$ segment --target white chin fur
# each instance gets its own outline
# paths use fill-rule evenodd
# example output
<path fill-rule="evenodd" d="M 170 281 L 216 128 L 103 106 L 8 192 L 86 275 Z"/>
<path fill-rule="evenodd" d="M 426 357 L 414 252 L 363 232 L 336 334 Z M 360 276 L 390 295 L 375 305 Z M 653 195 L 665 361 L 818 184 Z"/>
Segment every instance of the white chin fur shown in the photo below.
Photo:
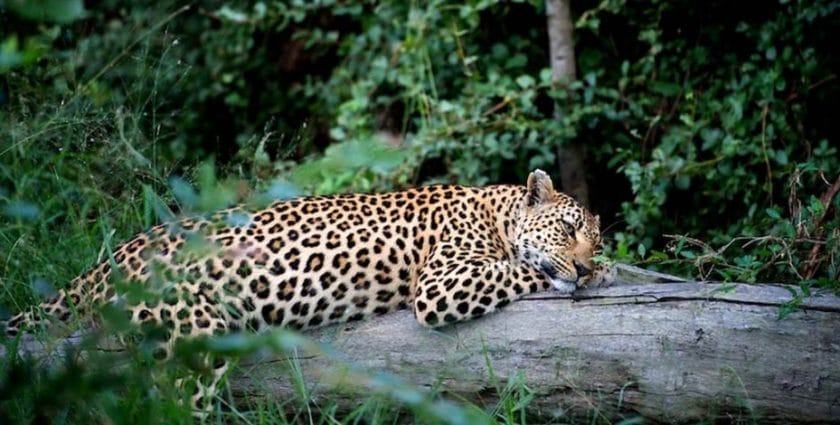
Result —
<path fill-rule="evenodd" d="M 573 282 L 568 281 L 560 279 L 552 279 L 550 282 L 555 289 L 556 290 L 562 293 L 567 294 L 574 292 L 577 288 L 577 285 Z"/>

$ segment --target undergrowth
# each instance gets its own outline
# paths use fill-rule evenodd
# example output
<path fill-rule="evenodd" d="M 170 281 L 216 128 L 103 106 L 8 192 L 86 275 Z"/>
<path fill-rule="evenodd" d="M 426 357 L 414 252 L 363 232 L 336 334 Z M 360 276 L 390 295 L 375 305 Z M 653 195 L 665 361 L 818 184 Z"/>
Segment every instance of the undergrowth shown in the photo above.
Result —
<path fill-rule="evenodd" d="M 526 22 L 543 21 L 541 2 L 468 2 L 457 7 L 441 2 L 383 2 L 375 7 L 328 1 L 292 5 L 274 4 L 136 2 L 82 14 L 82 2 L 67 0 L 55 15 L 27 12 L 26 2 L 1 2 L 0 65 L 0 305 L 5 315 L 22 310 L 57 290 L 135 233 L 179 214 L 217 209 L 234 203 L 354 190 L 373 191 L 439 180 L 472 183 L 519 181 L 532 167 L 553 167 L 557 147 L 575 138 L 589 141 L 607 229 L 607 253 L 613 258 L 705 279 L 731 281 L 785 281 L 799 286 L 784 314 L 815 292 L 840 292 L 838 153 L 822 111 L 838 90 L 829 30 L 837 20 L 837 2 L 781 1 L 757 17 L 715 1 L 702 10 L 681 2 L 645 1 L 642 6 L 611 0 L 579 3 L 586 9 L 576 11 L 581 79 L 562 92 L 552 87 L 541 44 L 544 34 Z M 187 367 L 182 362 L 156 368 L 142 348 L 117 357 L 89 350 L 99 334 L 60 361 L 67 367 L 56 371 L 34 360 L 5 355 L 0 382 L 0 422 L 117 423 L 187 423 L 192 418 L 178 401 L 184 397 L 172 383 Z M 445 402 L 435 391 L 422 392 L 397 380 L 357 372 L 382 390 L 346 412 L 330 396 L 315 398 L 293 362 L 286 370 L 298 390 L 293 400 L 258 400 L 239 407 L 226 396 L 210 420 L 221 423 L 354 423 L 455 422 L 526 423 L 532 394 L 523 375 L 495 384 L 502 399 L 494 407 Z M 282 333 L 206 342 L 195 349 L 225 351 L 236 358 L 260 347 L 285 352 L 287 338 L 299 349 L 314 349 L 310 342 Z M 546 104 L 568 105 L 559 121 L 548 119 Z M 611 422 L 594 403 L 590 423 Z M 280 41 L 299 56 L 280 54 L 270 47 Z M 14 352 L 16 341 L 4 341 L 8 352 Z"/>

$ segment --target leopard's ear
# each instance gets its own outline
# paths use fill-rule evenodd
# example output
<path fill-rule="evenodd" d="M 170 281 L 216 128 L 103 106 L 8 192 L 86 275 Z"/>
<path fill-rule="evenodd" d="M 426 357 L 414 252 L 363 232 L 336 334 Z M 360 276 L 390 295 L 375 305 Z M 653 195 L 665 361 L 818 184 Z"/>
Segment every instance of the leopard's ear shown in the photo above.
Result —
<path fill-rule="evenodd" d="M 555 195 L 553 184 L 550 177 L 543 171 L 538 168 L 529 174 L 527 181 L 527 192 L 528 196 L 527 205 L 531 207 L 537 206 L 552 201 Z"/>
<path fill-rule="evenodd" d="M 594 218 L 594 221 L 597 227 L 600 228 L 600 219 L 599 215 L 595 214 L 593 218 Z"/>

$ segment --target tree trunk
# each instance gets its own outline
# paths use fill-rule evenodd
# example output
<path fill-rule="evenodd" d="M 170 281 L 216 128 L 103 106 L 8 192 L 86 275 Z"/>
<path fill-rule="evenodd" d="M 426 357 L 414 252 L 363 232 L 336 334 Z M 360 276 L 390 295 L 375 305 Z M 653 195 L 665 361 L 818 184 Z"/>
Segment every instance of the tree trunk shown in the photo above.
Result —
<path fill-rule="evenodd" d="M 573 24 L 571 20 L 569 4 L 568 0 L 546 0 L 546 7 L 547 23 L 550 47 L 550 59 L 552 71 L 553 82 L 557 84 L 568 83 L 576 79 L 576 65 L 573 40 Z"/>
<path fill-rule="evenodd" d="M 792 286 L 678 282 L 678 278 L 620 265 L 611 276 L 611 286 L 593 287 L 569 296 L 546 292 L 523 299 L 487 317 L 437 330 L 422 329 L 407 310 L 367 321 L 328 327 L 306 334 L 332 348 L 332 355 L 317 351 L 302 353 L 295 358 L 314 403 L 319 398 L 335 399 L 348 410 L 370 395 L 372 385 L 357 371 L 390 372 L 423 389 L 436 388 L 456 399 L 470 400 L 481 406 L 492 406 L 505 383 L 519 373 L 534 396 L 526 412 L 541 420 L 593 419 L 604 423 L 639 414 L 653 421 L 684 422 L 714 418 L 728 421 L 775 422 L 837 422 L 840 415 L 840 299 L 830 294 L 806 299 L 801 308 L 779 321 L 779 307 L 790 299 Z M 265 353 L 244 359 L 230 378 L 232 392 L 242 407 L 262 398 L 285 401 L 301 391 L 289 378 L 287 357 Z M 354 372 L 347 374 L 346 364 L 354 365 Z"/>
<path fill-rule="evenodd" d="M 568 84 L 576 79 L 576 65 L 573 40 L 573 25 L 570 15 L 568 0 L 546 0 L 547 25 L 550 45 L 549 50 L 553 84 L 560 86 Z M 578 199 L 583 204 L 589 207 L 588 185 L 586 181 L 585 164 L 585 146 L 577 141 L 569 141 L 559 147 L 557 161 L 559 166 L 562 190 Z M 562 105 L 555 104 L 555 119 L 559 119 L 562 115 Z"/>

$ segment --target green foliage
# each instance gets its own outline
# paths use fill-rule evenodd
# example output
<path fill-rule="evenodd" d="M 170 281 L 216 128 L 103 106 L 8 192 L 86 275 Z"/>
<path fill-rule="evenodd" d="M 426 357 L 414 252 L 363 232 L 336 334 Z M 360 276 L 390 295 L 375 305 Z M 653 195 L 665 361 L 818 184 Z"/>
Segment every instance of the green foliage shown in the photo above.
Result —
<path fill-rule="evenodd" d="M 132 166 L 118 173 L 145 173 L 158 191 L 173 171 L 186 172 L 200 160 L 213 159 L 228 174 L 257 186 L 294 184 L 305 192 L 326 193 L 349 190 L 382 190 L 413 183 L 442 181 L 481 184 L 500 181 L 520 182 L 531 168 L 555 168 L 557 147 L 576 140 L 588 145 L 593 206 L 612 228 L 606 252 L 617 259 L 646 263 L 711 279 L 800 281 L 815 278 L 837 279 L 837 196 L 821 201 L 839 166 L 829 103 L 838 86 L 830 29 L 839 21 L 836 1 L 784 1 L 767 4 L 761 13 L 717 1 L 699 5 L 653 0 L 630 6 L 623 0 L 576 4 L 576 44 L 579 79 L 556 89 L 550 81 L 543 25 L 523 25 L 543 19 L 543 3 L 484 1 L 453 5 L 441 1 L 346 4 L 328 0 L 304 3 L 256 2 L 201 3 L 185 8 L 169 2 L 98 6 L 101 13 L 83 15 L 72 5 L 59 17 L 41 16 L 48 24 L 36 30 L 26 24 L 34 16 L 24 3 L 9 2 L 10 40 L 49 36 L 53 46 L 37 50 L 43 66 L 18 68 L 7 76 L 8 91 L 17 99 L 7 108 L 11 146 L 2 153 L 41 157 L 31 144 L 49 144 L 76 153 L 125 153 Z M 400 150 L 378 148 L 381 139 Z"/>
<path fill-rule="evenodd" d="M 61 29 L 59 25 L 69 23 L 83 17 L 85 12 L 82 0 L 34 0 L 30 1 L 18 0 L 8 0 L 0 4 L 0 14 L 4 14 L 8 11 L 24 20 L 45 24 L 30 36 L 23 36 L 14 32 L 6 34 L 0 32 L 0 76 L 13 68 L 32 64 L 48 50 L 51 43 L 59 36 Z M 0 15 L 0 20 L 6 21 Z"/>
<path fill-rule="evenodd" d="M 192 412 L 182 403 L 189 400 L 190 386 L 176 384 L 184 378 L 202 373 L 206 356 L 223 357 L 235 363 L 242 357 L 270 353 L 288 358 L 282 368 L 297 388 L 293 399 L 254 401 L 240 407 L 223 401 L 230 409 L 215 409 L 208 418 L 209 422 L 240 423 L 297 423 L 302 417 L 313 423 L 310 402 L 317 399 L 320 412 L 313 422 L 320 423 L 426 423 L 457 424 L 528 423 L 527 408 L 535 394 L 525 385 L 523 373 L 511 377 L 507 384 L 498 388 L 499 404 L 488 408 L 448 401 L 435 391 L 423 391 L 389 373 L 365 370 L 346 362 L 331 348 L 314 342 L 292 331 L 280 330 L 259 334 L 235 334 L 183 341 L 176 345 L 174 358 L 161 363 L 153 359 L 154 345 L 145 343 L 154 329 L 138 330 L 127 324 L 121 315 L 104 314 L 104 329 L 62 349 L 67 354 L 44 365 L 38 360 L 16 354 L 20 339 L 0 340 L 9 354 L 0 359 L 0 421 L 11 424 L 59 420 L 66 423 L 192 423 Z M 339 393 L 341 385 L 352 385 L 353 393 L 370 392 L 369 400 L 350 411 L 338 410 L 334 391 L 319 387 L 309 387 L 303 376 L 297 356 L 314 356 L 331 359 L 331 367 L 318 373 L 325 380 L 336 383 Z M 99 348 L 113 343 L 114 334 L 138 333 L 142 338 L 131 339 L 126 351 L 104 351 Z M 252 377 L 258 386 L 259 377 Z"/>
<path fill-rule="evenodd" d="M 386 183 L 376 181 L 378 176 L 389 173 L 403 163 L 405 158 L 405 153 L 376 142 L 357 140 L 351 140 L 335 143 L 326 149 L 322 157 L 296 166 L 291 172 L 291 180 L 301 187 L 308 188 L 315 188 L 314 192 L 320 194 L 328 194 L 347 190 L 348 188 L 357 191 L 370 191 L 375 188 L 382 188 Z"/>
<path fill-rule="evenodd" d="M 510 20 L 525 16 L 536 19 L 543 13 L 540 5 L 473 2 L 456 6 L 441 2 L 386 2 L 369 9 L 359 6 L 345 7 L 325 2 L 295 11 L 274 5 L 238 12 L 234 21 L 273 25 L 325 15 L 360 21 L 360 29 L 342 38 L 323 28 L 297 28 L 295 38 L 334 46 L 344 62 L 326 79 L 309 79 L 305 93 L 326 93 L 323 106 L 334 110 L 329 131 L 331 140 L 367 140 L 382 129 L 401 135 L 422 180 L 480 184 L 502 180 L 520 181 L 530 168 L 553 168 L 557 147 L 574 140 L 584 140 L 590 148 L 592 169 L 602 174 L 618 173 L 626 179 L 627 194 L 610 191 L 614 178 L 593 174 L 595 207 L 619 205 L 623 221 L 606 252 L 623 260 L 644 261 L 682 273 L 695 270 L 702 278 L 749 281 L 769 280 L 802 281 L 807 262 L 816 262 L 821 272 L 809 275 L 837 279 L 837 234 L 824 230 L 838 228 L 837 196 L 823 204 L 815 200 L 826 191 L 839 165 L 837 149 L 829 140 L 832 130 L 822 123 L 831 93 L 836 91 L 835 59 L 829 52 L 830 28 L 838 22 L 836 2 L 778 2 L 759 15 L 716 1 L 697 9 L 679 2 L 649 1 L 642 6 L 611 0 L 582 11 L 576 23 L 579 79 L 560 89 L 552 87 L 541 27 L 517 25 Z M 675 248 L 679 235 L 691 235 L 703 245 Z M 326 182 L 320 192 L 350 186 Z M 321 178 L 341 182 L 334 172 L 322 172 Z M 355 188 L 390 187 L 386 180 L 377 185 L 363 184 Z M 822 245 L 817 257 L 810 257 L 814 243 Z M 825 216 L 814 214 L 815 208 L 833 212 Z"/>
<path fill-rule="evenodd" d="M 838 216 L 833 214 L 825 223 L 804 209 L 792 207 L 827 190 L 821 179 L 833 179 L 832 170 L 837 170 L 837 149 L 806 123 L 807 112 L 818 116 L 822 111 L 808 111 L 807 98 L 823 97 L 810 92 L 827 79 L 836 78 L 822 67 L 829 59 L 811 45 L 825 42 L 809 30 L 815 25 L 831 25 L 828 19 L 838 6 L 832 2 L 783 2 L 763 21 L 742 20 L 729 27 L 723 23 L 704 26 L 700 43 L 689 44 L 682 38 L 669 38 L 665 29 L 655 23 L 684 14 L 675 3 L 663 2 L 648 19 L 648 30 L 641 32 L 638 39 L 648 46 L 650 53 L 635 61 L 623 62 L 618 83 L 621 99 L 620 110 L 607 111 L 611 116 L 624 112 L 623 123 L 631 122 L 631 135 L 641 144 L 642 152 L 615 144 L 607 148 L 613 156 L 611 160 L 631 182 L 634 198 L 622 207 L 629 226 L 618 235 L 619 244 L 637 245 L 641 257 L 662 233 L 694 234 L 724 247 L 714 250 L 704 245 L 701 250 L 677 249 L 674 254 L 695 262 L 704 278 L 755 281 L 762 279 L 800 280 L 805 255 L 814 243 L 807 240 L 817 227 L 836 228 Z M 714 47 L 737 42 L 747 47 L 727 50 L 722 56 L 713 56 Z M 826 252 L 836 251 L 836 236 L 829 236 Z M 771 207 L 790 201 L 790 210 Z M 602 70 L 606 64 L 599 59 L 593 66 Z M 836 278 L 836 269 L 824 270 Z M 745 238 L 731 245 L 732 237 Z"/>
<path fill-rule="evenodd" d="M 558 177 L 556 149 L 574 140 L 586 144 L 592 203 L 607 228 L 606 256 L 703 278 L 730 281 L 785 281 L 800 286 L 779 316 L 789 314 L 811 294 L 840 291 L 840 196 L 830 189 L 840 169 L 834 101 L 840 94 L 835 28 L 840 24 L 840 4 L 831 0 L 787 0 L 753 3 L 670 1 L 586 0 L 574 3 L 578 79 L 556 88 L 550 77 L 543 1 L 406 2 L 274 1 L 176 2 L 102 1 L 85 11 L 82 1 L 0 1 L 0 305 L 17 312 L 67 282 L 130 235 L 177 214 L 206 212 L 240 202 L 259 204 L 304 194 L 380 190 L 428 182 L 521 183 L 530 170 L 540 166 Z M 21 359 L 7 359 L 5 373 L 35 382 L 12 390 L 30 399 L 0 400 L 2 411 L 33 419 L 33 400 L 47 400 L 49 419 L 130 422 L 140 408 L 165 422 L 187 421 L 182 409 L 155 393 L 141 357 L 128 372 L 97 371 L 69 362 L 68 375 L 52 376 Z M 505 395 L 491 418 L 503 422 L 523 422 L 531 394 L 524 380 L 514 378 L 495 389 Z M 372 398 L 346 417 L 346 422 L 398 417 L 417 406 L 397 397 L 397 402 Z M 289 406 L 265 405 L 257 414 L 275 415 Z"/>

